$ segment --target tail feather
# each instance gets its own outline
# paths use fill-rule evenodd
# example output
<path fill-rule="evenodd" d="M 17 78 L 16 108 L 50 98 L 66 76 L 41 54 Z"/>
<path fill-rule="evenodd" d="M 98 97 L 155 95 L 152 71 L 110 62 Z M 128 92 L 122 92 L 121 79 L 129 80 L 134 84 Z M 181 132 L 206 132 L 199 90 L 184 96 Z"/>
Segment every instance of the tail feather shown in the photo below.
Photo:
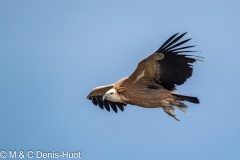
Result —
<path fill-rule="evenodd" d="M 173 94 L 176 98 L 178 100 L 187 101 L 198 104 L 200 103 L 198 98 L 196 97 L 187 96 L 175 94 Z"/>

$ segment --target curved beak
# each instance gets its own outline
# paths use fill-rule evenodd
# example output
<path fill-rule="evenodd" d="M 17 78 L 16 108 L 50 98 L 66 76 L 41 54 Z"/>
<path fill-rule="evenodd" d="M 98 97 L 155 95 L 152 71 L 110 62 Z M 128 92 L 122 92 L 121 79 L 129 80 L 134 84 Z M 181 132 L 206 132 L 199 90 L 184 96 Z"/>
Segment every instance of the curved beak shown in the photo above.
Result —
<path fill-rule="evenodd" d="M 103 101 L 106 100 L 107 100 L 107 95 L 105 93 L 103 96 Z"/>

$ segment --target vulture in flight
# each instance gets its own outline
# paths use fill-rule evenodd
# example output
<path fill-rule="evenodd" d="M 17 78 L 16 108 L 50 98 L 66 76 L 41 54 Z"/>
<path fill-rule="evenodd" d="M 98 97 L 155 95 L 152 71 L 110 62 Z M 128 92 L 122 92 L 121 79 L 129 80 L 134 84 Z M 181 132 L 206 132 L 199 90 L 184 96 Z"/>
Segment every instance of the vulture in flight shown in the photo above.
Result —
<path fill-rule="evenodd" d="M 101 109 L 105 109 L 110 112 L 110 106 L 117 114 L 117 108 L 119 108 L 122 112 L 127 104 L 135 105 L 146 108 L 162 108 L 167 114 L 171 116 L 177 120 L 179 120 L 176 115 L 174 107 L 177 107 L 186 114 L 187 105 L 184 104 L 183 101 L 191 102 L 197 104 L 199 103 L 199 99 L 196 97 L 181 95 L 174 92 L 176 90 L 176 86 L 182 85 L 187 79 L 191 77 L 193 71 L 192 64 L 198 60 L 202 61 L 202 57 L 191 55 L 185 54 L 193 51 L 185 50 L 194 47 L 193 45 L 189 46 L 181 46 L 192 39 L 188 39 L 180 41 L 181 39 L 186 33 L 179 35 L 175 34 L 165 41 L 159 49 L 148 57 L 139 62 L 137 67 L 135 71 L 128 77 L 124 78 L 113 84 L 108 85 L 104 86 L 100 86 L 93 89 L 87 97 L 88 99 L 92 101 L 94 105 L 98 105 Z"/>

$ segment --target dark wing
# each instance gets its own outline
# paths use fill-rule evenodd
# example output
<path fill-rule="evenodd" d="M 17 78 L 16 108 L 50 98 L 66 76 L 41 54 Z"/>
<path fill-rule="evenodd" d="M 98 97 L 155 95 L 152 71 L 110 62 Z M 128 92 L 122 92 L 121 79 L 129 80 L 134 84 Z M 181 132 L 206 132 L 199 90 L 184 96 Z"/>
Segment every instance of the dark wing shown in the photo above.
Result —
<path fill-rule="evenodd" d="M 192 39 L 188 39 L 181 41 L 179 40 L 187 33 L 184 33 L 178 36 L 177 37 L 178 33 L 172 36 L 154 53 L 147 58 L 139 62 L 137 69 L 133 73 L 129 78 L 131 79 L 134 84 L 137 81 L 142 78 L 146 78 L 151 81 L 155 81 L 156 83 L 160 84 L 165 88 L 169 90 L 175 90 L 176 85 L 180 85 L 184 83 L 187 79 L 191 77 L 193 71 L 192 64 L 198 60 L 201 60 L 202 57 L 191 55 L 184 54 L 182 53 L 196 52 L 194 51 L 184 50 L 195 46 L 182 46 L 182 45 Z"/>
<path fill-rule="evenodd" d="M 93 104 L 97 106 L 98 105 L 101 109 L 105 109 L 104 108 L 108 111 L 110 111 L 110 106 L 117 114 L 117 108 L 118 108 L 122 111 L 124 111 L 124 106 L 126 106 L 126 104 L 115 102 L 113 102 L 106 100 L 103 101 L 103 96 L 106 92 L 112 88 L 113 88 L 113 87 L 114 84 L 103 86 L 102 86 L 94 88 L 91 92 L 87 97 L 88 99 L 92 101 Z"/>

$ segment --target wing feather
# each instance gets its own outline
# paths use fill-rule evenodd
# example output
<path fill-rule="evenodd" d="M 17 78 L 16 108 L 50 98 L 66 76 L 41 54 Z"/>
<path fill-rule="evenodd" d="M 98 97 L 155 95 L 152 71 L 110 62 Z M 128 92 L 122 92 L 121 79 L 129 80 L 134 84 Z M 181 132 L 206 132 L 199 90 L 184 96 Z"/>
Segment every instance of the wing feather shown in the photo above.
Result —
<path fill-rule="evenodd" d="M 155 53 L 160 53 L 164 50 L 168 50 L 166 49 L 171 46 L 171 45 L 175 43 L 183 37 L 187 32 L 186 32 L 181 35 L 172 40 L 170 43 L 165 46 L 163 46 L 163 47 L 160 51 L 160 49 Z"/>
<path fill-rule="evenodd" d="M 195 45 L 191 46 L 189 46 L 177 48 L 176 48 L 168 51 L 172 51 L 171 52 L 180 50 L 190 48 L 195 47 Z"/>
<path fill-rule="evenodd" d="M 182 54 L 183 53 L 197 52 L 195 51 L 184 50 L 186 49 L 194 47 L 194 45 L 188 46 L 181 46 L 192 39 L 187 39 L 180 42 L 181 39 L 187 32 L 178 36 L 177 37 L 178 33 L 172 36 L 166 41 L 163 44 L 157 51 L 145 59 L 140 62 L 139 63 L 137 68 L 129 78 L 135 84 L 139 79 L 146 78 L 149 80 L 154 81 L 159 84 L 160 84 L 165 88 L 169 90 L 174 90 L 176 87 L 176 85 L 180 85 L 184 83 L 187 79 L 191 77 L 193 71 L 192 64 L 198 60 L 202 61 L 202 57 L 192 55 Z"/>
<path fill-rule="evenodd" d="M 116 103 L 116 104 L 121 111 L 124 111 L 124 105 L 121 103 Z"/>
<path fill-rule="evenodd" d="M 104 109 L 103 105 L 103 101 L 102 101 L 100 96 L 96 96 L 97 101 L 98 105 L 101 109 Z"/>
<path fill-rule="evenodd" d="M 106 101 L 103 101 L 104 106 L 107 111 L 110 111 L 109 103 L 105 100 Z"/>
<path fill-rule="evenodd" d="M 177 33 L 172 36 L 162 44 L 162 46 L 158 49 L 157 54 L 161 49 L 162 51 L 163 47 L 165 47 L 170 41 L 176 37 L 177 34 L 178 36 L 178 33 Z"/>
<path fill-rule="evenodd" d="M 109 101 L 108 102 L 113 110 L 114 110 L 115 113 L 117 113 L 117 110 L 116 103 Z"/>
<path fill-rule="evenodd" d="M 188 39 L 186 40 L 185 40 L 174 45 L 168 48 L 167 47 L 165 51 L 164 49 L 165 52 L 170 51 L 170 50 L 179 46 L 189 41 L 190 40 L 192 39 Z"/>
<path fill-rule="evenodd" d="M 97 101 L 95 97 L 91 97 L 92 102 L 96 107 L 97 105 Z"/>

